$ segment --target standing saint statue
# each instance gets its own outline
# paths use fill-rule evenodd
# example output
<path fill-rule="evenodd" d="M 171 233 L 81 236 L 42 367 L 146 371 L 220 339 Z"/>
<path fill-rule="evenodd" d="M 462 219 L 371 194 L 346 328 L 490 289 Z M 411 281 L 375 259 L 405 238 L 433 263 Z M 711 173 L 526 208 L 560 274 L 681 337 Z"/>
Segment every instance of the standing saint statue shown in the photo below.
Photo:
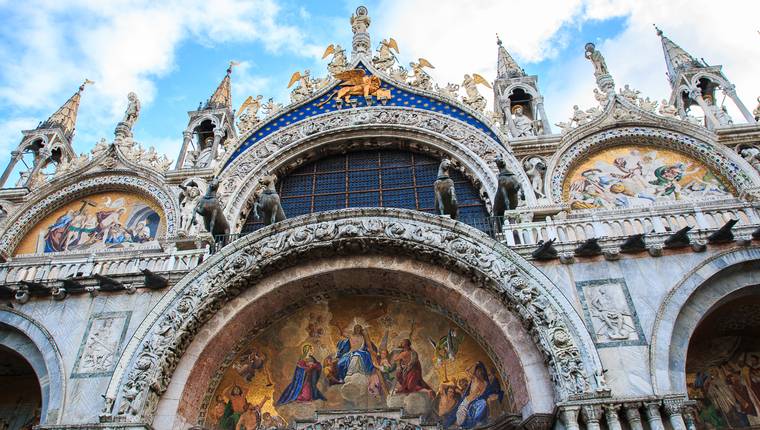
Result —
<path fill-rule="evenodd" d="M 350 21 L 353 33 L 355 34 L 360 33 L 366 33 L 369 26 L 370 26 L 371 20 L 367 13 L 366 7 L 360 6 L 356 11 L 356 13 L 351 15 Z"/>
<path fill-rule="evenodd" d="M 134 125 L 139 117 L 140 112 L 141 108 L 140 102 L 137 96 L 134 92 L 129 92 L 128 97 L 129 103 L 125 112 L 122 122 L 131 130 Z"/>
<path fill-rule="evenodd" d="M 610 74 L 607 68 L 606 62 L 600 51 L 596 50 L 594 43 L 587 43 L 585 46 L 585 57 L 591 61 L 594 66 L 595 70 L 595 75 L 598 79 L 599 76 Z"/>

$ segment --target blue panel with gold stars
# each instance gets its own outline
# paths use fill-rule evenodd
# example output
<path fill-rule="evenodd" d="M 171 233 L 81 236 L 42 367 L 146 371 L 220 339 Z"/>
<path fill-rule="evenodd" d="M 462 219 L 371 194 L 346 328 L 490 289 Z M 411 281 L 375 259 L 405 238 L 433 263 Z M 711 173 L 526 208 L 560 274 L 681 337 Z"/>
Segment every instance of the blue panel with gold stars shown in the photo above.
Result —
<path fill-rule="evenodd" d="M 334 98 L 328 102 L 324 103 L 335 91 L 336 86 L 332 89 L 317 99 L 312 100 L 296 109 L 285 111 L 271 119 L 260 127 L 244 142 L 234 151 L 226 163 L 225 168 L 235 160 L 239 155 L 258 142 L 280 129 L 303 120 L 312 116 L 339 110 L 345 110 L 366 107 L 367 103 L 362 96 L 352 96 L 354 103 L 350 105 L 345 105 L 341 108 L 337 107 Z M 414 108 L 441 113 L 473 126 L 490 136 L 494 141 L 499 142 L 497 137 L 486 124 L 463 110 L 444 102 L 400 89 L 396 86 L 382 80 L 380 88 L 392 90 L 392 98 L 386 102 L 385 106 L 394 106 Z M 356 67 L 363 69 L 370 74 L 360 62 Z"/>

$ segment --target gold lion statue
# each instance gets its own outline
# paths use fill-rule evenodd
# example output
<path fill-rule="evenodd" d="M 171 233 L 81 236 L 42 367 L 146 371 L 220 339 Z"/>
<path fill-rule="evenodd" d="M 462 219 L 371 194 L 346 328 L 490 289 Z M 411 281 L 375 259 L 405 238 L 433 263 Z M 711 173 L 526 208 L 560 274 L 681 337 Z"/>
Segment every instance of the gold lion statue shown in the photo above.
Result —
<path fill-rule="evenodd" d="M 381 81 L 377 76 L 371 75 L 367 75 L 363 69 L 353 69 L 335 74 L 335 77 L 341 80 L 340 87 L 327 99 L 318 105 L 321 106 L 325 104 L 335 97 L 336 103 L 343 102 L 348 104 L 351 103 L 351 95 L 362 95 L 370 104 L 372 95 L 378 97 L 378 90 L 380 90 Z M 390 98 L 390 94 L 383 93 L 383 96 Z"/>

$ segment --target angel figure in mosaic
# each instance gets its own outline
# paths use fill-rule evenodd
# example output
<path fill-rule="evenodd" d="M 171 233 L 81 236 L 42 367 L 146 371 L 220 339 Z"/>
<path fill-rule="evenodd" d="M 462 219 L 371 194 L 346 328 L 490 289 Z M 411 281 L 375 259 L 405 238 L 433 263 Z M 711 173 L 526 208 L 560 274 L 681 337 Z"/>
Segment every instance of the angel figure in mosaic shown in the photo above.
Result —
<path fill-rule="evenodd" d="M 330 74 L 335 75 L 344 71 L 347 69 L 348 65 L 347 59 L 344 48 L 343 48 L 338 44 L 330 44 L 326 49 L 322 57 L 323 60 L 332 54 L 332 58 L 327 67 Z"/>
<path fill-rule="evenodd" d="M 377 55 L 373 57 L 372 61 L 374 66 L 381 71 L 386 72 L 393 66 L 397 59 L 393 51 L 399 53 L 398 43 L 392 38 L 387 39 L 383 39 L 379 46 Z"/>
<path fill-rule="evenodd" d="M 431 76 L 423 69 L 426 68 L 434 69 L 435 68 L 430 62 L 423 58 L 419 58 L 418 62 L 410 62 L 410 67 L 413 73 L 413 78 L 409 85 L 426 90 L 432 90 L 433 86 Z"/>
<path fill-rule="evenodd" d="M 486 100 L 479 92 L 477 88 L 477 84 L 481 84 L 492 90 L 492 87 L 488 81 L 480 75 L 474 72 L 471 77 L 469 74 L 464 75 L 464 79 L 461 86 L 464 88 L 467 95 L 463 99 L 463 103 L 477 111 L 482 112 L 486 106 Z"/>

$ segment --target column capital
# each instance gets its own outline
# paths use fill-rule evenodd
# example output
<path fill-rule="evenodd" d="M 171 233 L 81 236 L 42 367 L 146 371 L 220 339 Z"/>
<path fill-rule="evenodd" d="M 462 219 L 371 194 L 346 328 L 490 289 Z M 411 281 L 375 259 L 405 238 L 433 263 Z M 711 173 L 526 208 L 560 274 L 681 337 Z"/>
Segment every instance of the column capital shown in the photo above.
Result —
<path fill-rule="evenodd" d="M 680 398 L 665 398 L 662 402 L 664 410 L 667 416 L 679 414 L 682 412 L 684 404 L 684 400 Z"/>
<path fill-rule="evenodd" d="M 597 423 L 600 421 L 602 412 L 602 407 L 595 405 L 583 405 L 581 409 L 581 414 L 587 423 Z"/>
<path fill-rule="evenodd" d="M 578 414 L 581 406 L 563 406 L 559 408 L 559 412 L 560 420 L 564 423 L 566 428 L 571 429 L 578 429 Z"/>
<path fill-rule="evenodd" d="M 184 131 L 183 132 L 183 138 L 188 139 L 192 137 L 192 131 L 186 130 Z"/>

